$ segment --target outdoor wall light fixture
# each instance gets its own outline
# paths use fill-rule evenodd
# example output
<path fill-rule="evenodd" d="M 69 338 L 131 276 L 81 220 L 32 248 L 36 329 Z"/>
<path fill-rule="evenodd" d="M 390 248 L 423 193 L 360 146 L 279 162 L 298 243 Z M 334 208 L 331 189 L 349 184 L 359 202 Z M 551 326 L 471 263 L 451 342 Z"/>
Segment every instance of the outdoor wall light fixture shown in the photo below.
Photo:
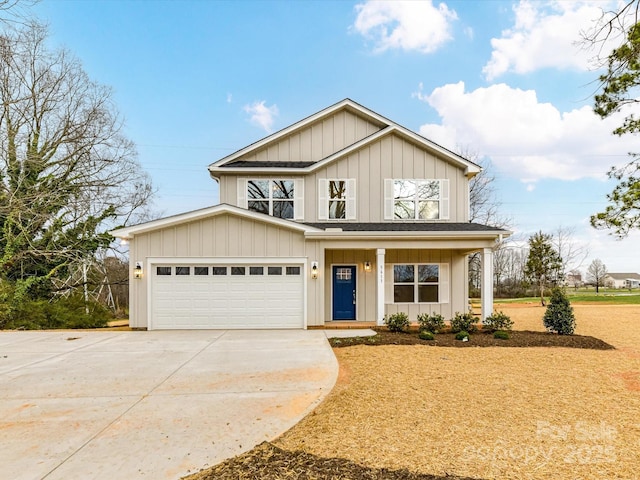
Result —
<path fill-rule="evenodd" d="M 313 261 L 311 265 L 311 275 L 312 279 L 317 279 L 318 277 L 318 262 Z"/>
<path fill-rule="evenodd" d="M 142 262 L 136 262 L 134 270 L 134 278 L 139 279 L 141 279 L 143 275 L 143 271 Z"/>
<path fill-rule="evenodd" d="M 367 262 L 364 263 L 364 268 L 365 272 L 371 272 L 372 268 L 371 263 L 367 261 Z"/>

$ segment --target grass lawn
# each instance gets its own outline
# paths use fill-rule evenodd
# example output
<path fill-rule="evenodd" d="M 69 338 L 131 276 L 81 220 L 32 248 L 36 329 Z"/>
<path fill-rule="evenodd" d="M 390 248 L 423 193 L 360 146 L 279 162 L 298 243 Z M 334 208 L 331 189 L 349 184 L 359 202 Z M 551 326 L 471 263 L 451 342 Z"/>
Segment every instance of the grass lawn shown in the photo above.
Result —
<path fill-rule="evenodd" d="M 266 479 L 302 478 L 311 479 L 484 479 L 637 479 L 640 463 L 640 305 L 574 305 L 577 322 L 576 334 L 596 337 L 616 347 L 613 351 L 557 347 L 502 348 L 489 346 L 481 348 L 429 347 L 421 345 L 360 345 L 334 349 L 340 365 L 339 381 L 324 403 L 280 438 L 192 478 L 206 479 L 257 478 Z M 504 304 L 502 309 L 515 321 L 514 330 L 542 330 L 543 307 L 533 304 Z"/>
<path fill-rule="evenodd" d="M 640 305 L 640 291 L 637 289 L 632 290 L 612 289 L 600 289 L 600 293 L 596 294 L 594 289 L 582 289 L 576 290 L 567 288 L 566 293 L 572 303 L 590 303 L 620 305 Z M 539 297 L 524 297 L 526 298 L 506 299 L 498 298 L 494 299 L 494 303 L 499 304 L 539 303 Z M 479 304 L 481 299 L 473 299 L 473 303 Z M 548 301 L 550 293 L 548 291 L 544 298 Z"/>

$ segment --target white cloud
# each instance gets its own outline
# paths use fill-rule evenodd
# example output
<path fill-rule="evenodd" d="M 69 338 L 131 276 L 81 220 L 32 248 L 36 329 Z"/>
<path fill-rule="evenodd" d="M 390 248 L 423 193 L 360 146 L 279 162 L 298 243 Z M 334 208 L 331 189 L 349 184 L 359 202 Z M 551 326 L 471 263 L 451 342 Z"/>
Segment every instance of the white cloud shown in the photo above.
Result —
<path fill-rule="evenodd" d="M 232 103 L 233 99 L 233 97 L 231 93 L 227 93 L 227 103 Z"/>
<path fill-rule="evenodd" d="M 279 112 L 277 107 L 275 104 L 269 107 L 265 105 L 265 101 L 256 102 L 250 105 L 245 105 L 243 109 L 247 113 L 251 115 L 250 120 L 251 123 L 263 129 L 270 134 L 275 118 Z"/>
<path fill-rule="evenodd" d="M 514 6 L 515 20 L 513 27 L 502 32 L 501 38 L 492 38 L 491 43 L 493 49 L 491 58 L 482 70 L 488 80 L 492 80 L 505 73 L 510 72 L 524 74 L 544 68 L 587 70 L 592 66 L 590 60 L 595 56 L 595 52 L 581 47 L 578 43 L 582 37 L 580 33 L 594 27 L 594 22 L 602 16 L 603 10 L 607 8 L 607 3 L 600 1 L 569 1 L 531 2 L 527 0 L 522 0 Z"/>
<path fill-rule="evenodd" d="M 517 89 L 503 84 L 499 84 L 465 93 L 464 82 L 435 88 L 429 95 L 419 92 L 414 95 L 434 108 L 441 118 L 440 124 L 425 124 L 420 127 L 420 134 L 451 149 L 460 146 L 472 146 L 474 150 L 490 157 L 494 165 L 504 173 L 529 184 L 545 178 L 572 180 L 589 177 L 602 179 L 611 166 L 625 164 L 629 159 L 626 152 L 637 150 L 635 139 L 630 136 L 617 137 L 610 133 L 622 120 L 623 113 L 603 120 L 593 113 L 591 107 L 586 106 L 562 113 L 553 104 L 539 102 L 535 91 Z"/>
<path fill-rule="evenodd" d="M 621 240 L 611 236 L 609 231 L 605 230 L 598 230 L 594 229 L 589 226 L 585 226 L 584 230 L 578 231 L 576 240 L 580 241 L 588 248 L 589 254 L 587 258 L 579 270 L 585 272 L 592 261 L 597 258 L 601 259 L 609 272 L 640 272 L 640 260 L 636 254 L 637 250 L 637 246 L 640 241 L 640 232 L 636 231 L 630 232 L 629 236 Z"/>
<path fill-rule="evenodd" d="M 436 50 L 452 38 L 451 33 L 451 22 L 457 19 L 457 15 L 455 11 L 448 8 L 444 2 L 435 7 L 431 0 L 411 1 L 370 1 L 356 5 L 357 17 L 352 28 L 361 35 L 375 42 L 375 52 L 381 52 L 390 49 L 399 49 L 424 53 L 430 53 Z"/>

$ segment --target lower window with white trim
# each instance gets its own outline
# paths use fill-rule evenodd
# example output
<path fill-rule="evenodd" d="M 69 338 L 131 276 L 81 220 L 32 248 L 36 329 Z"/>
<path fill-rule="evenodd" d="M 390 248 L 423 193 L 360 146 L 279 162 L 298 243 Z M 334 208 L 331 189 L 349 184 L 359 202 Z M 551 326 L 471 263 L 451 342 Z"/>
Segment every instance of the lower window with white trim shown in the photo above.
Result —
<path fill-rule="evenodd" d="M 440 283 L 441 277 L 439 264 L 398 264 L 393 266 L 393 283 L 394 303 L 438 303 L 440 300 Z"/>

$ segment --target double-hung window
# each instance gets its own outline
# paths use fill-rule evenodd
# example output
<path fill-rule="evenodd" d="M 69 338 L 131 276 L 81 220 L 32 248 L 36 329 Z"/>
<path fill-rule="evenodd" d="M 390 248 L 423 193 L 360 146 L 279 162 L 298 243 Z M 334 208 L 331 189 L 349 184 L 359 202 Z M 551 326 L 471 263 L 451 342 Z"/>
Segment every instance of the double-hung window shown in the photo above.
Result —
<path fill-rule="evenodd" d="M 394 303 L 444 303 L 447 296 L 448 280 L 447 282 L 448 270 L 448 265 L 438 264 L 397 264 L 393 266 L 393 287 Z"/>
<path fill-rule="evenodd" d="M 255 179 L 257 180 L 247 180 L 246 187 L 247 208 L 250 210 L 285 219 L 294 219 L 295 184 L 294 180 L 285 180 Z"/>
<path fill-rule="evenodd" d="M 318 183 L 319 193 L 318 199 L 319 203 L 318 214 L 319 220 L 354 220 L 356 217 L 356 212 L 355 179 L 319 179 Z"/>
<path fill-rule="evenodd" d="M 449 187 L 448 180 L 428 179 L 386 179 L 385 184 L 385 220 L 434 220 L 449 219 Z"/>
<path fill-rule="evenodd" d="M 285 219 L 303 220 L 304 210 L 304 178 L 298 178 L 290 179 L 284 178 L 238 178 L 237 187 L 237 205 L 242 208 Z"/>

